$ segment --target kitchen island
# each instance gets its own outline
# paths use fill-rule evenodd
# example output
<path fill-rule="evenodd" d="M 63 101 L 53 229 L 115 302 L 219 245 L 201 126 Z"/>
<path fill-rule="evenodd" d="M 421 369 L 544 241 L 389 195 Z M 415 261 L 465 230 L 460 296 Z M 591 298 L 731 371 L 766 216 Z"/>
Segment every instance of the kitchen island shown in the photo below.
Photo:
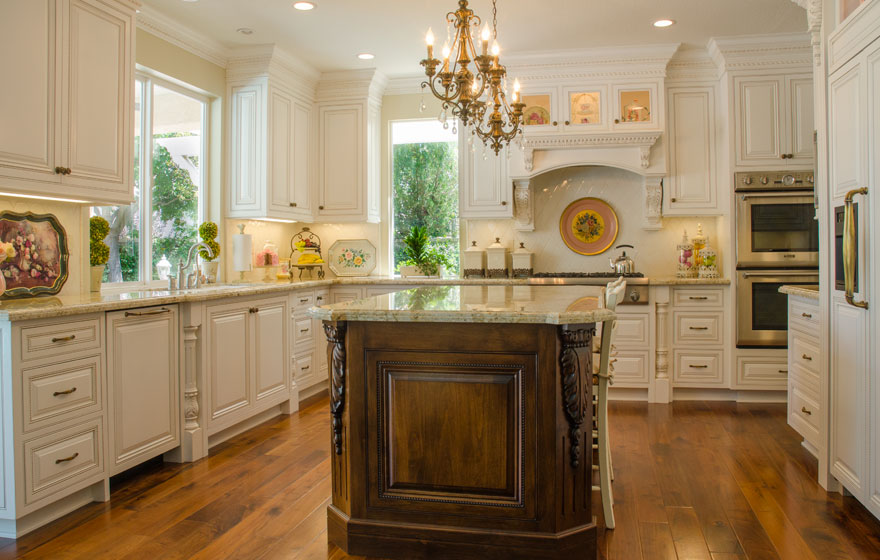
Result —
<path fill-rule="evenodd" d="M 591 512 L 592 464 L 592 340 L 595 324 L 616 316 L 601 306 L 602 288 L 583 286 L 440 286 L 414 289 L 365 299 L 311 308 L 310 315 L 324 321 L 330 363 L 332 502 L 328 509 L 328 538 L 348 554 L 397 558 L 595 558 L 597 526 Z"/>

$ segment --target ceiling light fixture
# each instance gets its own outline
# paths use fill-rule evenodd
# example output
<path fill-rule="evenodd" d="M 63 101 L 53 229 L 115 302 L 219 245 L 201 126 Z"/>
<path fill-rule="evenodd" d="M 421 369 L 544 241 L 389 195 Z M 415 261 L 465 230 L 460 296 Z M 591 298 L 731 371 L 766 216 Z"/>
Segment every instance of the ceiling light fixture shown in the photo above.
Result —
<path fill-rule="evenodd" d="M 293 3 L 293 7 L 298 10 L 303 11 L 308 11 L 312 10 L 317 6 L 313 2 L 303 1 L 298 1 Z"/>
<path fill-rule="evenodd" d="M 458 0 L 458 10 L 447 14 L 447 38 L 442 51 L 443 58 L 441 71 L 436 71 L 441 62 L 433 56 L 434 35 L 430 27 L 425 38 L 427 45 L 427 58 L 421 61 L 428 79 L 422 83 L 422 89 L 429 87 L 434 96 L 442 101 L 442 109 L 439 118 L 448 129 L 447 110 L 451 108 L 453 118 L 493 149 L 496 155 L 518 135 L 522 133 L 523 109 L 525 105 L 520 98 L 520 85 L 517 79 L 513 85 L 512 104 L 507 97 L 506 68 L 498 62 L 500 49 L 497 40 L 497 11 L 496 0 L 492 0 L 493 12 L 492 28 L 486 23 L 480 32 L 481 19 L 468 7 L 468 0 Z M 477 54 L 476 43 L 472 37 L 478 33 L 482 52 Z M 493 41 L 490 55 L 489 48 L 490 37 Z M 470 65 L 472 61 L 476 64 L 472 72 Z M 455 122 L 452 133 L 456 132 Z"/>
<path fill-rule="evenodd" d="M 675 22 L 674 20 L 668 19 L 661 19 L 654 22 L 652 26 L 659 28 L 664 28 L 672 26 Z"/>
<path fill-rule="evenodd" d="M 250 28 L 244 27 L 243 27 L 236 29 L 236 33 L 237 32 L 244 35 L 252 35 L 254 32 L 254 30 Z"/>
<path fill-rule="evenodd" d="M 374 55 L 370 53 L 358 53 L 357 57 L 362 60 L 371 60 L 375 58 L 375 55 Z"/>

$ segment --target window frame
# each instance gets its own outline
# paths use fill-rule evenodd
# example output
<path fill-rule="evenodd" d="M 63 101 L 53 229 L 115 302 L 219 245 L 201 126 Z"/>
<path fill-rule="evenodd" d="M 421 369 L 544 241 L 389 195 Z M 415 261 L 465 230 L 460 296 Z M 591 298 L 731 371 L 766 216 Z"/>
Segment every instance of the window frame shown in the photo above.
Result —
<path fill-rule="evenodd" d="M 157 85 L 161 87 L 200 102 L 202 106 L 200 138 L 202 138 L 199 157 L 198 212 L 197 223 L 204 221 L 209 204 L 206 180 L 210 164 L 208 160 L 210 152 L 210 108 L 211 98 L 197 91 L 195 87 L 184 85 L 183 83 L 167 79 L 155 72 L 139 67 L 135 73 L 135 88 L 142 86 L 140 126 L 141 138 L 138 156 L 140 162 L 139 171 L 140 192 L 139 209 L 142 226 L 138 250 L 140 280 L 109 283 L 102 284 L 102 292 L 123 292 L 135 289 L 160 289 L 169 287 L 167 281 L 152 280 L 152 247 L 153 243 L 152 220 L 152 173 L 146 170 L 152 170 L 153 140 L 153 86 Z M 176 274 L 176 263 L 172 263 L 172 274 Z"/>

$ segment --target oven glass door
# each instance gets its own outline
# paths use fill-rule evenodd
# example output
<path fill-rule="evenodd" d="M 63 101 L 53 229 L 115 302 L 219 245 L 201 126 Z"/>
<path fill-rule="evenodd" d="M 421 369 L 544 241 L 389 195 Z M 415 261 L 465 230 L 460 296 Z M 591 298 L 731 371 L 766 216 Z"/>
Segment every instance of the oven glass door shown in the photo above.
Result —
<path fill-rule="evenodd" d="M 816 266 L 818 262 L 818 222 L 814 219 L 815 213 L 812 196 L 796 192 L 763 194 L 744 193 L 737 195 L 737 266 Z"/>
<path fill-rule="evenodd" d="M 784 285 L 818 285 L 818 271 L 805 270 L 757 270 L 737 271 L 737 347 L 774 347 L 783 348 L 787 346 L 788 296 L 779 292 L 779 288 Z"/>

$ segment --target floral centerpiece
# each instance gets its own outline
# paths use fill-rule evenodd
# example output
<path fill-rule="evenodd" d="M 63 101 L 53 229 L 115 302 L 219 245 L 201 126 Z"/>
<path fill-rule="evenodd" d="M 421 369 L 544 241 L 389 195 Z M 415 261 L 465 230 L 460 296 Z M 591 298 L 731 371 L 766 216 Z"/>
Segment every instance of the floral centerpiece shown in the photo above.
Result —
<path fill-rule="evenodd" d="M 215 283 L 217 280 L 217 273 L 219 265 L 219 257 L 221 250 L 219 243 L 216 240 L 218 233 L 218 228 L 217 224 L 211 221 L 205 221 L 200 226 L 198 231 L 203 243 L 209 247 L 213 256 L 209 255 L 204 249 L 199 249 L 199 255 L 202 260 L 202 265 L 204 273 L 209 283 Z"/>
<path fill-rule="evenodd" d="M 104 241 L 110 230 L 109 222 L 105 218 L 98 216 L 94 216 L 89 219 L 90 241 L 90 286 L 92 292 L 99 292 L 101 287 L 105 266 L 109 258 L 109 248 Z"/>

